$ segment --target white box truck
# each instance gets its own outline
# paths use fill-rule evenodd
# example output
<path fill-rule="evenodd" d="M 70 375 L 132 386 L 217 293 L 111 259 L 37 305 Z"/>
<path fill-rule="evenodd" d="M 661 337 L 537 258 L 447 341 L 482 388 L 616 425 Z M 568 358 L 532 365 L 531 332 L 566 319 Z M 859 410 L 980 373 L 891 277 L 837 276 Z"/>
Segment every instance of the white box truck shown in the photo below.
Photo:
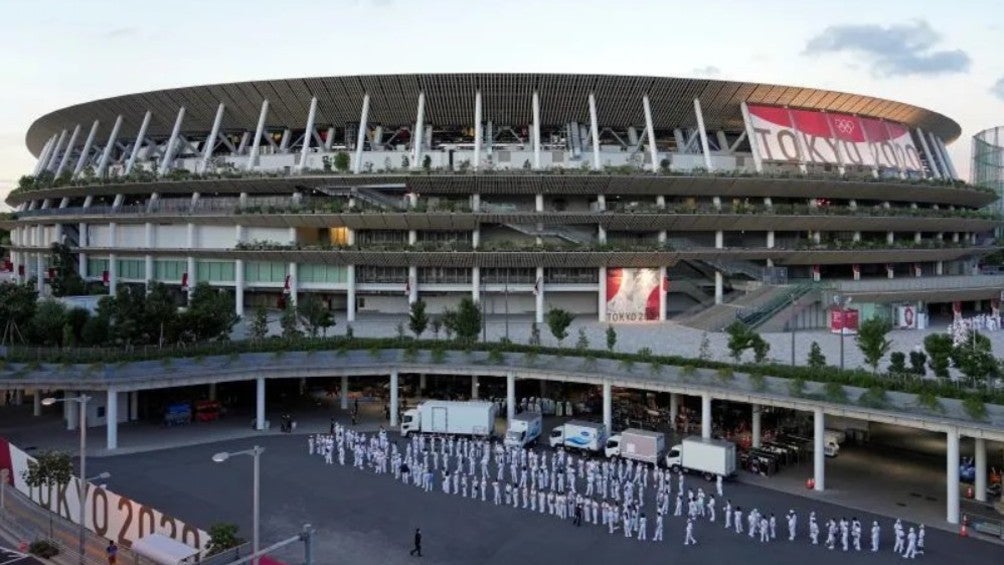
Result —
<path fill-rule="evenodd" d="M 735 474 L 737 468 L 736 445 L 724 440 L 707 439 L 697 436 L 691 436 L 683 440 L 681 444 L 672 447 L 665 457 L 665 465 L 671 469 L 700 474 L 707 480 L 712 480 L 719 476 L 726 478 Z"/>
<path fill-rule="evenodd" d="M 482 401 L 452 401 L 430 400 L 418 404 L 416 408 L 410 409 L 404 412 L 401 424 L 401 434 L 406 437 L 413 432 L 431 434 L 470 435 L 471 436 L 489 436 L 493 435 L 497 409 L 494 403 Z"/>
<path fill-rule="evenodd" d="M 601 423 L 572 420 L 552 429 L 549 439 L 549 445 L 553 447 L 562 446 L 566 448 L 590 452 L 600 452 L 604 449 L 607 437 L 606 427 Z"/>
<path fill-rule="evenodd" d="M 505 446 L 510 447 L 522 447 L 534 444 L 540 436 L 542 431 L 542 418 L 540 413 L 524 412 L 514 416 L 509 423 L 504 442 Z"/>
<path fill-rule="evenodd" d="M 627 429 L 618 434 L 612 436 L 607 440 L 605 451 L 607 457 L 619 456 L 628 459 L 645 462 L 651 464 L 657 464 L 665 453 L 665 434 L 641 429 Z"/>

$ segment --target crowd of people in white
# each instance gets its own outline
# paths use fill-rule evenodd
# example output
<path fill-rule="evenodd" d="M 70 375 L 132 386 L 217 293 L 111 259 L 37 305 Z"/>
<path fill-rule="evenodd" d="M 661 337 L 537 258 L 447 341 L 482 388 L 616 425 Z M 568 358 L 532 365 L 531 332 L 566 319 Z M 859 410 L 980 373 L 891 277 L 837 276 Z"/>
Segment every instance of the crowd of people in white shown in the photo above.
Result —
<path fill-rule="evenodd" d="M 308 436 L 308 454 L 321 457 L 326 464 L 348 465 L 380 475 L 393 475 L 395 480 L 430 493 L 439 490 L 445 494 L 504 505 L 571 521 L 576 527 L 584 524 L 604 527 L 612 535 L 620 531 L 625 538 L 661 542 L 672 505 L 672 517 L 684 520 L 684 545 L 696 544 L 696 526 L 700 523 L 715 524 L 720 509 L 724 528 L 767 544 L 777 539 L 777 519 L 775 514 L 753 508 L 744 514 L 743 508 L 724 497 L 722 477 L 707 485 L 709 490 L 687 486 L 684 474 L 621 458 L 594 459 L 569 453 L 561 449 L 550 452 L 504 446 L 497 440 L 415 435 L 401 449 L 383 428 L 376 434 L 363 434 L 336 423 L 333 434 L 319 434 Z M 822 529 L 826 536 L 822 543 L 830 550 L 861 551 L 863 528 L 857 518 L 828 519 Z M 894 552 L 911 559 L 924 553 L 924 525 L 906 531 L 898 518 L 894 525 Z M 819 546 L 821 527 L 813 510 L 808 516 L 808 540 Z M 785 515 L 789 541 L 796 541 L 798 515 L 793 509 Z M 871 522 L 870 551 L 879 552 L 881 529 L 877 521 Z"/>

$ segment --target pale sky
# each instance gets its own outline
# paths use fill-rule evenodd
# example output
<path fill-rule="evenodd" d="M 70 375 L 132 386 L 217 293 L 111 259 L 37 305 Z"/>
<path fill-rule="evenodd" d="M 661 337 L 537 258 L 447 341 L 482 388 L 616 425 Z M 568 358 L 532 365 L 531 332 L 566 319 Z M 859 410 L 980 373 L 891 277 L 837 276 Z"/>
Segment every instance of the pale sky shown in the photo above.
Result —
<path fill-rule="evenodd" d="M 68 105 L 121 94 L 197 84 L 275 78 L 359 74 L 446 72 L 575 72 L 718 78 L 828 88 L 898 100 L 942 112 L 962 124 L 963 136 L 949 147 L 958 172 L 968 179 L 970 137 L 979 130 L 1004 124 L 1004 16 L 1000 0 L 843 0 L 839 2 L 763 0 L 650 0 L 302 0 L 178 0 L 140 3 L 121 0 L 0 0 L 3 28 L 0 38 L 0 192 L 4 195 L 36 162 L 23 143 L 29 125 L 43 114 Z"/>

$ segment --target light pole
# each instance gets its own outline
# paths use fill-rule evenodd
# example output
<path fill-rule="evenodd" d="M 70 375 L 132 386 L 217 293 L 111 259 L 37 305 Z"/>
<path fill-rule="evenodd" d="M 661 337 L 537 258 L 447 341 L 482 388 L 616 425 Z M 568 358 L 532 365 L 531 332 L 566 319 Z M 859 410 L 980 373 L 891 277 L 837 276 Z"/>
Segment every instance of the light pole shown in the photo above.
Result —
<path fill-rule="evenodd" d="M 839 330 L 840 330 L 840 370 L 843 371 L 845 367 L 844 358 L 844 340 L 846 333 L 846 315 L 845 311 L 847 307 L 851 302 L 852 298 L 839 295 L 834 295 L 833 299 L 834 303 L 840 312 L 840 318 L 841 322 Z"/>
<path fill-rule="evenodd" d="M 80 439 L 79 454 L 79 482 L 78 486 L 79 508 L 79 527 L 78 538 L 79 561 L 80 565 L 85 565 L 85 540 L 86 476 L 86 427 L 87 404 L 93 398 L 83 393 L 78 396 L 61 398 L 50 397 L 44 398 L 41 402 L 43 406 L 51 406 L 60 402 L 74 402 L 78 403 Z"/>
<path fill-rule="evenodd" d="M 795 313 L 796 299 L 794 295 L 791 298 L 791 315 L 789 319 L 791 338 L 791 366 L 794 367 L 796 363 L 796 342 L 795 338 L 796 324 L 795 326 L 796 318 L 796 311 Z"/>
<path fill-rule="evenodd" d="M 230 457 L 238 455 L 247 455 L 253 457 L 253 487 L 252 510 L 253 514 L 252 535 L 252 553 L 253 557 L 251 561 L 252 565 L 259 565 L 259 559 L 258 552 L 260 547 L 259 528 L 259 504 L 260 470 L 260 455 L 266 450 L 262 447 L 254 446 L 253 449 L 235 452 L 220 452 L 213 455 L 212 460 L 217 463 L 221 463 L 227 461 Z"/>

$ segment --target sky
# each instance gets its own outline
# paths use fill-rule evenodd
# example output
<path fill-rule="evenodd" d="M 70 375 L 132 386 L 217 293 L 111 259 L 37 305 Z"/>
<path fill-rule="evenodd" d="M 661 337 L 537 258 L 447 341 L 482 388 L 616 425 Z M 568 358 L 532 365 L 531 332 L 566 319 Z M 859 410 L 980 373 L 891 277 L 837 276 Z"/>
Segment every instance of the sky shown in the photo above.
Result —
<path fill-rule="evenodd" d="M 1000 0 L 839 0 L 740 0 L 507 0 L 178 0 L 140 3 L 121 0 L 0 0 L 3 28 L 0 51 L 0 195 L 5 195 L 21 175 L 31 173 L 35 160 L 25 147 L 24 137 L 32 121 L 53 110 L 84 101 L 140 91 L 210 83 L 276 78 L 361 74 L 447 72 L 539 72 L 627 74 L 713 78 L 828 88 L 898 100 L 940 112 L 961 123 L 964 135 L 949 148 L 959 174 L 968 179 L 971 136 L 980 130 L 1004 124 L 1004 16 Z"/>

